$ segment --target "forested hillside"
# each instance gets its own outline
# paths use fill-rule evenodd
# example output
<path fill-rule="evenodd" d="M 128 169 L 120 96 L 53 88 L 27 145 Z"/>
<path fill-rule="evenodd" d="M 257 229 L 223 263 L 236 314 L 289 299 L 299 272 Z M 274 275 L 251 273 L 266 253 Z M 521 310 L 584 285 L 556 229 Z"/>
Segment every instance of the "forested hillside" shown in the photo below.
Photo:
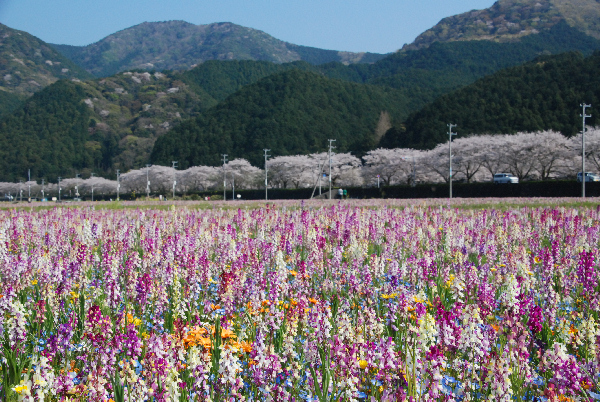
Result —
<path fill-rule="evenodd" d="M 398 118 L 398 110 L 405 110 L 405 97 L 397 90 L 333 80 L 311 72 L 293 70 L 268 77 L 235 93 L 217 106 L 194 119 L 186 121 L 157 140 L 152 155 L 152 162 L 160 164 L 168 163 L 172 160 L 178 160 L 182 168 L 203 164 L 214 165 L 219 164 L 220 154 L 227 153 L 230 158 L 243 157 L 255 164 L 261 164 L 262 148 L 270 148 L 275 155 L 301 154 L 324 150 L 329 138 L 336 139 L 337 152 L 366 151 L 376 145 L 377 139 L 375 133 L 383 112 L 389 112 L 391 119 Z"/>
<path fill-rule="evenodd" d="M 431 104 L 408 117 L 403 126 L 390 129 L 381 141 L 381 145 L 389 148 L 402 147 L 431 148 L 438 144 L 447 140 L 447 123 L 458 124 L 458 132 L 462 135 L 492 133 L 514 133 L 519 131 L 530 132 L 545 130 L 554 130 L 570 136 L 581 130 L 581 124 L 579 104 L 583 102 L 600 105 L 600 52 L 586 58 L 577 52 L 555 56 L 544 56 L 522 66 L 510 68 L 484 78 L 469 86 L 441 97 Z M 594 126 L 597 119 L 597 113 L 592 113 L 593 117 L 587 123 Z"/>
<path fill-rule="evenodd" d="M 600 38 L 600 27 L 598 23 L 600 16 L 600 8 L 597 0 L 499 0 L 487 9 L 470 11 L 465 13 L 444 18 L 437 24 L 417 37 L 413 43 L 404 46 L 403 50 L 421 49 L 437 42 L 488 40 L 507 42 L 530 35 L 534 36 L 545 29 L 551 28 L 557 24 L 564 23 L 590 36 Z"/>
<path fill-rule="evenodd" d="M 7 92 L 22 96 L 29 96 L 59 79 L 82 79 L 91 78 L 92 76 L 44 42 L 30 34 L 10 28 L 0 23 L 0 92 Z M 1 109 L 4 102 L 0 101 L 0 114 L 7 111 Z"/>
<path fill-rule="evenodd" d="M 11 181 L 27 177 L 27 169 L 31 169 L 32 176 L 51 178 L 55 181 L 58 176 L 68 174 L 73 175 L 76 171 L 103 167 L 103 154 L 107 154 L 104 138 L 99 134 L 89 135 L 88 130 L 91 112 L 82 101 L 85 96 L 83 88 L 67 81 L 61 81 L 53 85 L 52 89 L 47 88 L 37 93 L 12 115 L 0 120 L 0 171 L 2 180 Z"/>
<path fill-rule="evenodd" d="M 60 81 L 44 89 L 21 105 L 9 97 L 7 101 L 16 112 L 0 120 L 0 143 L 5 156 L 1 170 L 0 181 L 18 177 L 23 178 L 30 167 L 39 177 L 63 175 L 72 175 L 77 171 L 86 173 L 95 172 L 100 175 L 113 175 L 116 169 L 124 171 L 144 165 L 149 159 L 150 153 L 156 139 L 182 120 L 193 117 L 218 103 L 200 88 L 191 89 L 176 76 L 133 72 L 128 72 L 108 78 L 77 83 L 66 81 Z M 4 99 L 0 91 L 0 104 Z"/>

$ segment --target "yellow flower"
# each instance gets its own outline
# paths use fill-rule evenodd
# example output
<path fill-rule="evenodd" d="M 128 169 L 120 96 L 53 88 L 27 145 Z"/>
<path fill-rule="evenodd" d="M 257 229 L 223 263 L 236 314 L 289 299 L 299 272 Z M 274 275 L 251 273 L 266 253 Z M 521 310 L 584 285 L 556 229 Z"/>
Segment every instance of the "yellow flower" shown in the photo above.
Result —
<path fill-rule="evenodd" d="M 541 262 L 541 258 L 538 256 L 537 255 L 534 259 L 535 263 L 537 263 Z"/>
<path fill-rule="evenodd" d="M 24 391 L 27 391 L 28 388 L 27 385 L 19 385 L 21 386 L 16 386 L 13 390 L 19 394 L 20 394 Z"/>
<path fill-rule="evenodd" d="M 135 326 L 139 326 L 142 322 L 140 319 L 136 318 L 133 321 L 133 322 Z"/>
<path fill-rule="evenodd" d="M 360 360 L 359 363 L 360 368 L 364 370 L 368 365 L 367 361 L 365 360 Z"/>
<path fill-rule="evenodd" d="M 30 283 L 35 286 L 36 284 L 37 286 L 38 281 L 36 280 L 34 280 Z"/>

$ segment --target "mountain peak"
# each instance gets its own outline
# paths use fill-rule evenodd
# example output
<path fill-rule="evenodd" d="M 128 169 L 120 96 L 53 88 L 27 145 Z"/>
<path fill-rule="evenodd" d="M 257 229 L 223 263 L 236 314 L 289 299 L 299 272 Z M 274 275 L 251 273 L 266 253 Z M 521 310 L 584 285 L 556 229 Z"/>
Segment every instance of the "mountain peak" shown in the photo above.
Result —
<path fill-rule="evenodd" d="M 503 42 L 517 40 L 525 35 L 535 34 L 552 27 L 562 21 L 575 28 L 595 38 L 600 38 L 600 2 L 596 0 L 499 0 L 488 9 L 471 11 L 442 19 L 437 25 L 418 36 L 413 43 L 404 46 L 401 50 L 413 50 L 427 47 L 436 42 L 443 42 L 477 40 L 490 40 Z"/>
<path fill-rule="evenodd" d="M 245 27 L 229 22 L 220 22 L 203 25 L 196 25 L 183 21 L 167 21 L 163 22 L 145 22 L 115 33 L 95 43 L 82 47 L 55 45 L 58 50 L 96 76 L 107 76 L 120 72 L 134 69 L 179 70 L 187 70 L 208 60 L 258 60 L 282 63 L 302 60 L 316 64 L 334 61 L 347 62 L 373 62 L 385 56 L 382 55 L 352 53 L 318 49 L 295 45 L 279 40 L 262 31 Z"/>

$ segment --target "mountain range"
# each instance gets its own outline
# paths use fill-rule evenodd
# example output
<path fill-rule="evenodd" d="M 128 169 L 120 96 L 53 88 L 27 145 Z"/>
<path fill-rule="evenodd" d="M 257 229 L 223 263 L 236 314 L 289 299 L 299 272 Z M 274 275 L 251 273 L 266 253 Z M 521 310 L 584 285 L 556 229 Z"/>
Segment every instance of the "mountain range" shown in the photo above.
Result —
<path fill-rule="evenodd" d="M 403 51 L 419 49 L 427 47 L 436 42 L 468 41 L 475 40 L 490 40 L 503 42 L 514 41 L 524 36 L 536 34 L 557 24 L 563 22 L 588 35 L 600 40 L 600 8 L 597 0 L 499 0 L 487 9 L 473 11 L 445 18 L 433 27 L 417 37 L 414 42 L 403 47 Z"/>
<path fill-rule="evenodd" d="M 87 46 L 51 45 L 92 74 L 98 77 L 104 77 L 123 71 L 135 69 L 158 70 L 187 70 L 209 60 L 257 60 L 284 63 L 302 60 L 312 64 L 320 64 L 335 61 L 346 63 L 372 63 L 384 57 L 384 55 L 371 53 L 356 53 L 321 49 L 291 44 L 277 39 L 261 31 L 226 22 L 203 25 L 196 25 L 182 21 L 170 21 L 166 22 L 146 22 L 118 32 Z"/>
<path fill-rule="evenodd" d="M 553 107 L 527 109 L 532 103 L 513 103 L 514 91 L 501 91 L 502 85 L 512 88 L 508 77 L 515 76 L 531 91 L 564 87 L 552 79 L 565 79 L 565 75 L 543 75 L 541 87 L 530 84 L 519 66 L 526 62 L 555 63 L 548 55 L 577 51 L 580 59 L 600 49 L 600 41 L 596 38 L 594 13 L 600 9 L 599 3 L 581 0 L 499 1 L 487 10 L 478 11 L 481 21 L 523 21 L 521 32 L 499 29 L 478 34 L 470 28 L 476 21 L 474 12 L 447 18 L 400 51 L 388 55 L 343 53 L 288 44 L 255 30 L 227 23 L 199 26 L 178 21 L 139 24 L 86 47 L 49 45 L 30 35 L 2 26 L 9 36 L 1 39 L 0 54 L 5 55 L 4 75 L 27 75 L 40 86 L 24 81 L 0 81 L 0 180 L 17 180 L 30 168 L 35 177 L 67 176 L 76 173 L 112 176 L 117 168 L 124 172 L 149 162 L 163 164 L 177 159 L 182 167 L 200 164 L 217 164 L 219 153 L 228 153 L 230 158 L 243 157 L 260 164 L 260 149 L 267 147 L 278 155 L 323 151 L 328 138 L 338 138 L 338 151 L 351 151 L 358 155 L 378 146 L 430 147 L 443 140 L 436 127 L 446 120 L 460 121 L 465 134 L 475 132 L 476 127 L 485 127 L 486 132 L 510 132 L 527 127 L 559 129 L 571 135 L 572 123 L 567 118 L 549 119 Z M 500 121 L 488 113 L 475 114 L 470 97 L 495 105 L 488 109 L 500 116 L 515 116 L 516 106 L 528 116 L 529 126 L 517 118 Z M 554 103 L 555 110 L 564 116 L 569 105 Z M 489 125 L 468 124 L 471 117 L 474 122 L 488 121 Z M 586 15 L 577 15 L 575 2 Z M 571 93 L 560 97 L 571 100 Z M 579 68 L 576 61 L 569 66 Z"/>

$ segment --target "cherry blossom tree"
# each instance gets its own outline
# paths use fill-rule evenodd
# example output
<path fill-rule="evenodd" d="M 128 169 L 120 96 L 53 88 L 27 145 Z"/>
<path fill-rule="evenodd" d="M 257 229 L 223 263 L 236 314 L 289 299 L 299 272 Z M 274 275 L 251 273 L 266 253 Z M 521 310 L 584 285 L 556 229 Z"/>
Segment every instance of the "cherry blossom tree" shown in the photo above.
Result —
<path fill-rule="evenodd" d="M 219 175 L 222 175 L 221 171 L 217 168 L 209 166 L 195 166 L 182 171 L 177 171 L 177 187 L 181 189 L 185 194 L 189 191 L 206 191 L 209 189 L 217 187 L 219 182 Z"/>
<path fill-rule="evenodd" d="M 365 165 L 363 168 L 363 176 L 368 183 L 375 183 L 378 175 L 386 186 L 401 182 L 411 182 L 413 175 L 413 169 L 416 170 L 417 165 L 423 155 L 422 151 L 411 149 L 378 149 L 368 152 L 363 158 Z"/>
<path fill-rule="evenodd" d="M 251 165 L 246 159 L 239 158 L 228 162 L 224 167 L 227 180 L 228 187 L 232 188 L 234 184 L 236 188 L 242 189 L 249 188 L 256 188 L 261 180 L 261 173 L 264 177 L 264 171 Z M 223 177 L 223 166 L 221 169 L 221 177 Z"/>
<path fill-rule="evenodd" d="M 269 183 L 274 187 L 288 188 L 291 184 L 296 188 L 310 186 L 316 165 L 314 160 L 307 155 L 296 155 L 294 156 L 279 156 L 271 159 L 267 162 Z"/>
<path fill-rule="evenodd" d="M 176 178 L 176 170 L 171 167 L 157 165 L 153 165 L 148 168 L 144 168 L 130 171 L 121 175 L 121 182 L 123 190 L 139 193 L 144 193 L 146 190 L 147 181 L 150 181 L 150 193 L 166 193 L 172 191 L 173 182 Z"/>
<path fill-rule="evenodd" d="M 357 185 L 351 180 L 359 180 L 357 174 L 360 172 L 355 172 L 354 170 L 362 168 L 362 164 L 360 159 L 350 153 L 337 153 L 332 155 L 331 160 L 331 173 L 332 185 L 338 185 L 343 184 L 347 186 Z M 313 163 L 317 166 L 322 166 L 322 172 L 328 174 L 329 174 L 329 157 L 327 152 L 322 153 L 312 154 L 308 156 L 313 159 Z M 320 171 L 319 174 L 323 174 Z"/>

